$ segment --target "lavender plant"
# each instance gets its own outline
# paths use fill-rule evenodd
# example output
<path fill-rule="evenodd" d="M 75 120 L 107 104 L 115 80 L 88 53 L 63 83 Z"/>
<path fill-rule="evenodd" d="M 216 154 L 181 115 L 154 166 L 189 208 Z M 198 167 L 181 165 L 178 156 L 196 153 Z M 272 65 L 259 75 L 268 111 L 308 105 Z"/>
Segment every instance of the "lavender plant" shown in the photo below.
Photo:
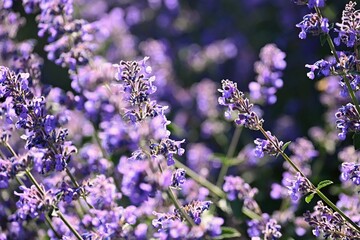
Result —
<path fill-rule="evenodd" d="M 293 238 L 312 239 L 360 239 L 358 188 L 360 184 L 359 131 L 360 14 L 352 0 L 342 7 L 341 19 L 335 19 L 332 9 L 341 4 L 323 0 L 271 1 L 228 1 L 184 2 L 175 0 L 145 1 L 24 0 L 20 1 L 0 0 L 0 239 L 272 239 Z M 275 103 L 283 105 L 284 119 L 300 124 L 291 112 L 302 104 L 296 100 L 286 100 L 287 87 L 297 75 L 290 73 L 296 69 L 310 70 L 306 76 L 315 82 L 323 109 L 324 121 L 311 126 L 307 135 L 289 139 L 278 133 L 276 125 Z M 316 60 L 317 55 L 307 49 L 291 49 L 296 36 L 302 40 L 319 37 L 322 48 L 328 45 L 331 55 Z M 263 29 L 262 16 L 277 19 L 271 31 L 279 35 L 276 39 L 267 38 L 260 30 L 254 38 L 237 24 L 246 21 L 248 30 Z M 308 50 L 307 62 L 311 58 L 312 64 L 297 65 Z M 45 84 L 57 78 L 57 71 L 64 78 L 53 86 Z M 288 34 L 296 27 L 300 29 L 299 36 Z M 236 82 L 227 79 L 217 83 L 224 76 L 235 78 Z M 305 6 L 303 11 L 292 3 Z M 305 74 L 299 79 L 305 84 Z M 279 12 L 272 17 L 273 9 Z"/>

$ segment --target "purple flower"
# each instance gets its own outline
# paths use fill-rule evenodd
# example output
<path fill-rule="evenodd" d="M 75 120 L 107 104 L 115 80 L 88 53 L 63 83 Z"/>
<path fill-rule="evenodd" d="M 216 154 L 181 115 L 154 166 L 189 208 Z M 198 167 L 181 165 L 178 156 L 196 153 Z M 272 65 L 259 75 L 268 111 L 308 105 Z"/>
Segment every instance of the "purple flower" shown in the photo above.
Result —
<path fill-rule="evenodd" d="M 239 125 L 243 125 L 248 128 L 254 130 L 258 130 L 261 125 L 262 127 L 263 120 L 259 118 L 258 114 L 253 110 L 253 104 L 250 103 L 249 99 L 244 97 L 244 94 L 237 89 L 237 84 L 229 80 L 222 80 L 222 88 L 218 90 L 222 95 L 218 100 L 219 104 L 223 105 L 228 107 L 228 111 L 225 114 L 225 116 L 231 116 L 231 112 L 238 112 L 238 119 L 235 120 L 235 123 Z"/>
<path fill-rule="evenodd" d="M 308 5 L 309 8 L 320 7 L 324 7 L 325 5 L 325 0 L 292 0 L 295 4 L 300 5 Z"/>
<path fill-rule="evenodd" d="M 257 158 L 262 158 L 264 155 L 264 153 L 268 154 L 272 156 L 276 156 L 279 152 L 281 149 L 283 145 L 283 142 L 278 140 L 276 137 L 271 134 L 271 132 L 267 131 L 267 135 L 271 140 L 271 141 L 267 139 L 262 139 L 258 138 L 254 140 L 255 145 L 256 143 L 256 147 L 254 150 L 255 156 L 259 157 Z"/>
<path fill-rule="evenodd" d="M 355 163 L 351 162 L 344 162 L 343 164 L 342 162 L 341 173 L 341 180 L 346 181 L 350 180 L 356 185 L 360 185 L 360 164 Z"/>
<path fill-rule="evenodd" d="M 181 211 L 179 209 L 175 209 L 173 213 L 161 213 L 153 212 L 153 214 L 158 218 L 154 219 L 153 219 L 152 223 L 155 228 L 159 228 L 160 231 L 166 231 L 170 229 L 171 232 L 171 227 L 173 227 L 172 222 L 180 221 L 184 221 L 186 219 L 181 215 Z M 201 222 L 201 216 L 204 211 L 209 209 L 210 206 L 212 202 L 208 201 L 192 201 L 192 202 L 183 206 L 182 207 L 182 208 L 187 215 L 193 220 L 196 225 L 199 225 Z"/>
<path fill-rule="evenodd" d="M 306 64 L 305 66 L 306 68 L 310 68 L 310 72 L 307 73 L 307 75 L 310 79 L 314 79 L 317 74 L 318 76 L 320 72 L 324 77 L 329 76 L 331 72 L 331 67 L 335 64 L 331 62 L 333 61 L 327 61 L 322 59 L 312 64 Z"/>
<path fill-rule="evenodd" d="M 281 71 L 285 69 L 286 65 L 285 58 L 286 54 L 279 49 L 275 44 L 267 44 L 261 49 L 260 54 L 260 61 L 255 62 L 254 67 L 255 71 L 258 75 L 256 78 L 256 82 L 252 82 L 249 84 L 250 96 L 254 101 L 262 102 L 264 101 L 269 104 L 273 104 L 277 101 L 276 94 L 277 90 L 283 86 L 282 75 Z"/>
<path fill-rule="evenodd" d="M 358 16 L 359 14 L 359 10 L 355 10 L 355 7 L 357 3 L 355 2 L 350 1 L 347 5 L 346 3 L 345 9 L 342 13 L 341 23 L 336 23 L 337 28 L 335 28 L 335 31 L 338 32 L 338 37 L 334 39 L 335 44 L 339 46 L 342 41 L 348 47 L 353 47 L 359 44 L 360 38 L 360 30 L 359 26 L 360 24 L 360 20 Z"/>
<path fill-rule="evenodd" d="M 156 142 L 151 143 L 149 147 L 150 147 L 151 154 L 155 159 L 159 157 L 159 156 L 164 157 L 167 159 L 167 165 L 170 166 L 175 164 L 175 162 L 173 158 L 173 154 L 176 154 L 180 156 L 186 151 L 180 146 L 185 140 L 185 139 L 181 141 L 175 141 L 168 138 L 164 139 L 162 139 L 160 143 L 154 143 Z"/>
<path fill-rule="evenodd" d="M 64 170 L 70 160 L 71 156 L 76 150 L 76 149 L 71 142 L 66 141 L 67 129 L 58 129 L 58 122 L 55 116 L 47 114 L 46 102 L 44 96 L 35 96 L 31 88 L 30 89 L 28 79 L 30 75 L 26 73 L 20 73 L 18 74 L 6 68 L 1 68 L 0 70 L 6 74 L 6 79 L 0 84 L 4 89 L 4 97 L 11 103 L 7 106 L 13 108 L 13 112 L 8 109 L 5 115 L 10 120 L 15 122 L 16 127 L 26 130 L 26 134 L 23 135 L 26 140 L 25 148 L 29 149 L 34 148 L 42 149 L 47 151 L 43 160 L 43 165 L 41 169 L 42 173 L 53 171 L 53 170 L 60 171 Z"/>
<path fill-rule="evenodd" d="M 156 88 L 153 84 L 155 77 L 151 75 L 152 70 L 150 66 L 147 66 L 146 61 L 148 60 L 148 56 L 139 63 L 135 61 L 121 61 L 119 65 L 117 64 L 113 65 L 117 68 L 117 72 L 115 77 L 118 81 L 122 81 L 124 89 L 127 94 L 127 100 L 133 105 L 141 105 L 141 104 L 149 101 L 149 95 L 153 94 L 156 90 Z"/>
<path fill-rule="evenodd" d="M 278 224 L 276 220 L 271 218 L 268 214 L 265 213 L 261 215 L 261 220 L 255 219 L 257 220 L 252 220 L 247 222 L 248 228 L 247 232 L 250 238 L 258 238 L 262 237 L 263 239 L 270 240 L 274 240 L 279 239 L 282 235 L 280 231 L 282 227 Z"/>
<path fill-rule="evenodd" d="M 259 207 L 257 203 L 254 199 L 255 195 L 259 192 L 257 188 L 253 188 L 241 178 L 237 176 L 236 177 L 232 176 L 227 176 L 223 179 L 225 180 L 223 187 L 224 192 L 227 193 L 227 198 L 232 201 L 236 199 L 237 198 L 244 201 L 244 206 L 253 211 L 257 213 L 261 213 Z"/>
<path fill-rule="evenodd" d="M 304 214 L 305 221 L 313 228 L 313 233 L 317 238 L 321 233 L 323 238 L 328 239 L 326 238 L 337 239 L 359 239 L 360 235 L 358 231 L 357 231 L 351 226 L 349 224 L 339 213 L 335 212 L 328 207 L 324 205 L 322 201 L 318 201 L 316 207 L 315 205 L 313 214 L 308 211 Z"/>
<path fill-rule="evenodd" d="M 290 186 L 288 186 L 289 191 L 288 191 L 293 201 L 296 201 L 301 197 L 313 191 L 313 190 L 308 180 L 299 173 L 297 173 L 295 179 L 288 179 L 288 181 L 290 184 Z"/>
<path fill-rule="evenodd" d="M 19 196 L 19 199 L 16 204 L 17 206 L 16 216 L 22 220 L 26 220 L 29 218 L 34 218 L 39 216 L 42 214 L 47 212 L 53 208 L 55 201 L 53 194 L 51 190 L 45 191 L 44 187 L 40 184 L 41 192 L 34 184 L 29 188 L 22 186 L 18 187 L 24 192 L 15 192 L 15 195 Z"/>
<path fill-rule="evenodd" d="M 338 134 L 340 140 L 344 140 L 346 138 L 346 134 L 349 132 L 356 132 L 360 131 L 360 117 L 355 107 L 352 103 L 348 103 L 348 104 L 339 108 L 335 115 L 337 119 L 336 124 L 337 124 L 337 128 L 341 130 L 341 133 Z"/>
<path fill-rule="evenodd" d="M 328 19 L 326 18 L 321 17 L 316 13 L 311 13 L 304 16 L 302 21 L 300 23 L 296 24 L 296 27 L 301 28 L 301 33 L 300 31 L 299 38 L 301 39 L 305 39 L 308 33 L 314 36 L 320 35 L 322 33 L 328 33 L 329 31 L 329 26 Z"/>
<path fill-rule="evenodd" d="M 170 186 L 174 188 L 180 188 L 180 186 L 186 181 L 185 174 L 186 176 L 186 171 L 182 168 L 177 168 L 173 173 L 171 179 L 171 184 Z"/>

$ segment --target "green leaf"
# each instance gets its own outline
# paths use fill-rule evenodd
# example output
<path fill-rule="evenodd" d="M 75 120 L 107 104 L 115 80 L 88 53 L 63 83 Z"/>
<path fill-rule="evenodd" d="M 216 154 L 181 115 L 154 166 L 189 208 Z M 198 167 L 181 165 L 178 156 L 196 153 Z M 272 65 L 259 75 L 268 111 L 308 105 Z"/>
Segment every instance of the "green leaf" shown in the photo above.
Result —
<path fill-rule="evenodd" d="M 235 228 L 227 227 L 221 227 L 222 233 L 221 231 L 221 235 L 213 238 L 214 239 L 223 239 L 239 237 L 241 236 L 240 232 L 238 232 Z"/>
<path fill-rule="evenodd" d="M 306 203 L 310 203 L 313 198 L 315 194 L 316 193 L 313 193 L 309 194 L 309 195 L 305 197 L 305 201 Z"/>
<path fill-rule="evenodd" d="M 353 144 L 355 148 L 355 150 L 359 150 L 360 148 L 360 135 L 359 133 L 355 133 L 353 136 Z"/>
<path fill-rule="evenodd" d="M 324 180 L 322 181 L 318 184 L 317 189 L 319 189 L 319 190 L 329 185 L 333 184 L 333 182 L 329 180 Z"/>
<path fill-rule="evenodd" d="M 282 151 L 285 151 L 288 146 L 290 145 L 291 141 L 289 141 L 285 143 L 282 147 Z"/>
<path fill-rule="evenodd" d="M 326 34 L 321 34 L 320 36 L 320 40 L 321 46 L 324 46 L 327 42 L 327 38 Z"/>

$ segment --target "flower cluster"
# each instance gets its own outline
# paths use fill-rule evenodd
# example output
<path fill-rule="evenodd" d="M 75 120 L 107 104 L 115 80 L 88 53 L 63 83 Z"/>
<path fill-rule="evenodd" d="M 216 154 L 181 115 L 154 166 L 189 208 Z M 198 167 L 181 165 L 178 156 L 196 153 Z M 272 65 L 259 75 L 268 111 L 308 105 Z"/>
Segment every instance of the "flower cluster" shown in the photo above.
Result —
<path fill-rule="evenodd" d="M 254 66 L 255 72 L 259 75 L 256 77 L 256 81 L 249 83 L 250 96 L 254 102 L 260 102 L 264 101 L 269 104 L 274 104 L 277 99 L 276 95 L 277 90 L 283 86 L 282 73 L 286 66 L 285 58 L 286 54 L 279 49 L 275 44 L 266 44 L 260 51 L 259 58 L 260 56 L 260 61 L 255 62 Z"/>
<path fill-rule="evenodd" d="M 209 209 L 211 202 L 209 201 L 194 201 L 190 203 L 185 205 L 181 208 L 193 221 L 198 226 L 201 222 L 201 216 L 204 211 Z M 152 213 L 158 217 L 152 221 L 153 226 L 157 228 L 159 228 L 165 231 L 168 227 L 169 222 L 176 221 L 176 220 L 180 221 L 184 221 L 186 216 L 182 216 L 180 211 L 181 210 L 177 209 L 173 213 L 169 214 L 165 213 L 161 213 L 153 212 L 155 213 Z"/>
<path fill-rule="evenodd" d="M 246 99 L 243 93 L 237 89 L 237 84 L 229 80 L 222 80 L 222 88 L 218 90 L 222 95 L 218 100 L 220 105 L 227 106 L 228 108 L 227 113 L 226 111 L 225 116 L 229 118 L 234 111 L 238 111 L 238 117 L 234 122 L 239 125 L 243 125 L 249 129 L 258 130 L 262 125 L 263 121 L 253 109 L 253 105 L 247 97 Z"/>
<path fill-rule="evenodd" d="M 254 188 L 251 188 L 249 184 L 245 182 L 242 178 L 233 176 L 226 176 L 225 178 L 225 182 L 223 186 L 223 189 L 226 194 L 227 192 L 227 198 L 232 201 L 236 199 L 239 199 L 244 201 L 244 205 L 249 209 L 255 212 L 259 213 L 259 207 L 257 203 L 254 199 L 255 195 L 258 193 L 258 189 Z"/>
<path fill-rule="evenodd" d="M 289 191 L 289 195 L 290 195 L 292 200 L 295 201 L 296 201 L 301 197 L 313 191 L 314 191 L 307 178 L 303 177 L 300 173 L 296 173 L 296 178 L 292 180 L 290 180 L 290 186 L 288 187 Z"/>
<path fill-rule="evenodd" d="M 277 224 L 276 220 L 272 219 L 268 214 L 264 213 L 261 217 L 261 220 L 252 220 L 247 222 L 248 228 L 248 233 L 251 238 L 254 239 L 260 238 L 260 236 L 263 236 L 263 239 L 269 240 L 272 239 L 279 239 L 283 236 L 282 235 L 280 231 L 281 227 L 279 224 Z"/>
<path fill-rule="evenodd" d="M 264 153 L 269 154 L 267 155 L 275 156 L 279 153 L 282 148 L 283 144 L 283 142 L 278 140 L 276 137 L 271 134 L 271 132 L 267 131 L 267 135 L 269 139 L 262 139 L 258 138 L 253 142 L 256 144 L 256 148 L 254 150 L 255 156 L 259 157 L 257 158 L 262 158 L 264 155 Z"/>
<path fill-rule="evenodd" d="M 55 116 L 47 113 L 45 98 L 42 96 L 34 96 L 34 95 L 29 87 L 29 74 L 22 73 L 18 74 L 4 67 L 0 67 L 0 71 L 1 97 L 6 98 L 6 108 L 4 111 L 4 116 L 9 124 L 14 124 L 16 128 L 23 128 L 26 132 L 26 143 L 25 147 L 28 149 L 35 148 L 45 151 L 43 160 L 39 165 L 35 167 L 40 169 L 40 173 L 47 173 L 55 170 L 58 171 L 62 171 L 66 168 L 67 164 L 70 160 L 71 156 L 76 150 L 72 143 L 66 140 L 67 133 L 67 129 L 56 130 L 56 127 L 59 125 L 58 120 Z"/>
<path fill-rule="evenodd" d="M 328 33 L 329 31 L 329 26 L 328 19 L 326 18 L 321 17 L 316 13 L 311 13 L 304 16 L 302 21 L 300 23 L 296 24 L 296 27 L 301 28 L 301 32 L 299 34 L 299 38 L 301 39 L 305 39 L 308 33 L 314 36 L 320 35 L 322 33 Z"/>
<path fill-rule="evenodd" d="M 352 103 L 348 103 L 347 105 L 341 107 L 335 115 L 337 119 L 336 124 L 337 124 L 337 128 L 342 131 L 338 135 L 341 140 L 345 139 L 348 132 L 358 132 L 360 129 L 360 116 L 354 105 Z"/>
<path fill-rule="evenodd" d="M 342 239 L 356 239 L 360 237 L 359 232 L 356 231 L 350 226 L 347 223 L 339 213 L 333 211 L 328 207 L 324 205 L 322 201 L 318 201 L 316 206 L 314 208 L 314 212 L 307 211 L 304 215 L 305 219 L 313 229 L 312 233 L 317 237 L 321 236 L 325 238 Z"/>
<path fill-rule="evenodd" d="M 360 185 L 360 168 L 359 170 L 360 165 L 352 162 L 346 162 L 342 164 L 341 171 L 342 171 L 341 175 L 341 179 L 344 181 L 350 180 L 356 185 Z"/>
<path fill-rule="evenodd" d="M 360 10 L 355 10 L 356 2 L 351 1 L 345 6 L 345 10 L 342 12 L 341 23 L 336 23 L 337 29 L 336 27 L 335 31 L 338 32 L 338 37 L 334 39 L 335 44 L 340 45 L 341 42 L 345 44 L 346 44 L 347 47 L 351 47 L 355 46 L 359 44 L 360 38 L 360 28 L 359 30 L 360 23 L 360 19 L 359 14 Z"/>
<path fill-rule="evenodd" d="M 177 168 L 173 174 L 172 173 L 171 182 L 171 187 L 178 188 L 186 181 L 185 175 L 186 171 L 184 169 L 180 168 L 178 170 Z"/>
<path fill-rule="evenodd" d="M 311 238 L 311 229 L 317 238 L 358 239 L 360 231 L 359 199 L 356 187 L 360 184 L 358 143 L 360 82 L 359 13 L 353 0 L 347 4 L 338 23 L 330 23 L 337 15 L 332 11 L 345 3 L 324 0 L 262 1 L 194 1 L 189 4 L 177 0 L 125 1 L 85 0 L 0 0 L 0 239 L 192 239 L 269 239 Z M 300 68 L 294 64 L 311 59 L 320 51 L 314 45 L 296 44 L 311 35 L 319 37 L 323 46 L 329 45 L 331 55 L 305 65 L 310 79 L 322 78 L 312 82 L 320 92 L 320 101 L 306 90 L 307 84 L 301 84 Z M 308 207 L 300 200 L 306 193 L 305 203 L 321 197 L 313 212 L 301 212 Z M 330 180 L 323 180 L 325 169 L 327 178 L 340 176 L 341 182 L 333 192 Z M 354 147 L 346 146 L 345 139 L 348 133 L 354 133 Z M 311 127 L 307 137 L 300 137 L 312 124 L 311 119 L 324 125 Z M 292 4 L 307 6 L 311 10 L 304 14 Z M 235 122 L 234 127 L 222 117 L 223 107 L 227 119 Z M 278 91 L 286 81 L 289 86 L 287 91 Z M 218 80 L 230 76 L 238 82 L 222 79 L 220 87 Z M 281 32 L 286 34 L 276 37 L 268 35 Z M 341 192 L 338 197 L 324 194 Z M 247 92 L 239 91 L 249 83 Z M 293 96 L 287 102 L 280 97 Z M 300 35 L 290 30 L 297 27 Z M 304 54 L 310 46 L 312 54 Z M 269 108 L 275 101 L 279 106 Z M 263 45 L 259 53 L 253 51 Z M 271 38 L 275 43 L 264 43 Z M 265 155 L 275 156 L 270 161 Z M 268 119 L 265 126 L 263 117 Z"/>

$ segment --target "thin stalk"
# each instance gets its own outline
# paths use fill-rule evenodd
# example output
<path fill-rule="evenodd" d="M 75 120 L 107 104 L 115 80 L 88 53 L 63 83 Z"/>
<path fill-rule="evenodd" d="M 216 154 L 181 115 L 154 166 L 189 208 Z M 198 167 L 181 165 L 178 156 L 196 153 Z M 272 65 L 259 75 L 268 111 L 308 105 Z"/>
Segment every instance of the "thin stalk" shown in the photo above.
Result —
<path fill-rule="evenodd" d="M 292 166 L 294 170 L 299 173 L 311 184 L 311 188 L 316 192 L 321 199 L 329 205 L 332 209 L 340 214 L 348 223 L 359 232 L 360 232 L 360 227 L 354 222 L 342 211 L 330 200 L 318 189 L 315 186 L 304 174 L 299 168 L 289 157 L 282 149 L 278 148 L 278 147 L 267 134 L 265 130 L 260 126 L 259 129 L 262 133 L 272 144 L 274 146 L 278 149 L 277 150 L 288 163 Z"/>
<path fill-rule="evenodd" d="M 166 192 L 168 196 L 174 204 L 176 208 L 180 211 L 182 215 L 185 219 L 191 226 L 195 226 L 195 224 L 191 218 L 189 216 L 184 210 L 178 201 L 176 197 L 172 191 L 170 187 L 169 187 Z M 162 168 L 159 162 L 158 166 L 161 173 L 163 172 Z"/>
<path fill-rule="evenodd" d="M 223 190 L 206 179 L 199 175 L 188 167 L 177 160 L 175 160 L 175 165 L 176 167 L 185 169 L 187 175 L 192 178 L 196 182 L 210 190 L 210 191 L 220 198 L 225 198 L 226 196 L 226 194 L 222 191 Z"/>
<path fill-rule="evenodd" d="M 41 187 L 32 174 L 27 168 L 25 171 L 25 173 L 30 180 L 36 187 L 40 193 L 44 196 L 45 196 L 45 193 Z"/>
<path fill-rule="evenodd" d="M 51 220 L 47 214 L 43 214 L 45 215 L 45 219 L 50 228 L 59 240 L 60 239 L 63 237 L 55 230 L 55 229 L 53 225 L 52 224 Z"/>
<path fill-rule="evenodd" d="M 28 169 L 25 169 L 25 173 L 26 175 L 32 183 L 33 184 L 34 184 L 37 189 L 42 196 L 45 196 L 45 193 L 37 181 L 32 174 Z M 59 216 L 64 223 L 64 224 L 68 226 L 70 230 L 77 238 L 78 239 L 83 240 L 83 238 L 81 236 L 71 225 L 62 214 L 60 211 L 57 211 L 58 216 Z M 3 144 L 5 145 L 7 149 L 11 152 L 14 157 L 18 158 L 18 156 L 16 152 L 14 150 L 9 144 L 8 142 L 4 142 Z M 23 185 L 23 184 L 22 180 L 21 180 L 16 177 L 17 181 Z M 53 205 L 52 206 L 55 210 L 56 206 Z M 52 224 L 51 227 L 52 228 L 53 228 Z"/>
<path fill-rule="evenodd" d="M 79 233 L 78 233 L 76 229 L 74 229 L 72 225 L 68 222 L 60 211 L 58 211 L 57 214 L 60 218 L 71 231 L 76 237 L 77 239 L 82 240 L 83 240 L 83 239 Z"/>
<path fill-rule="evenodd" d="M 76 188 L 80 188 L 80 186 L 73 175 L 70 170 L 66 167 L 65 170 L 67 174 L 70 178 L 72 182 L 75 186 Z M 85 202 L 88 206 L 89 208 L 94 209 L 94 206 L 93 206 L 88 202 L 84 193 L 83 191 L 81 194 L 81 195 Z"/>
<path fill-rule="evenodd" d="M 195 224 L 191 218 L 189 216 L 183 209 L 179 202 L 178 202 L 176 197 L 170 188 L 168 188 L 166 192 L 167 192 L 167 194 L 172 201 L 176 207 L 181 213 L 185 219 L 191 226 L 195 226 Z"/>
<path fill-rule="evenodd" d="M 242 131 L 242 127 L 239 127 L 237 126 L 232 138 L 229 148 L 227 152 L 226 157 L 227 159 L 233 156 L 235 152 L 236 148 L 237 145 Z M 230 166 L 228 165 L 230 164 L 225 164 L 223 163 L 221 167 L 220 171 L 216 184 L 216 186 L 221 187 L 224 181 L 224 178 Z"/>
<path fill-rule="evenodd" d="M 95 140 L 98 146 L 99 147 L 102 154 L 106 159 L 109 159 L 109 157 L 106 151 L 101 144 L 101 141 L 98 135 L 98 133 L 93 123 L 94 130 L 93 137 Z"/>
<path fill-rule="evenodd" d="M 242 213 L 243 213 L 248 217 L 251 219 L 256 220 L 261 220 L 262 218 L 262 217 L 253 211 L 248 208 L 244 207 L 242 209 Z"/>

